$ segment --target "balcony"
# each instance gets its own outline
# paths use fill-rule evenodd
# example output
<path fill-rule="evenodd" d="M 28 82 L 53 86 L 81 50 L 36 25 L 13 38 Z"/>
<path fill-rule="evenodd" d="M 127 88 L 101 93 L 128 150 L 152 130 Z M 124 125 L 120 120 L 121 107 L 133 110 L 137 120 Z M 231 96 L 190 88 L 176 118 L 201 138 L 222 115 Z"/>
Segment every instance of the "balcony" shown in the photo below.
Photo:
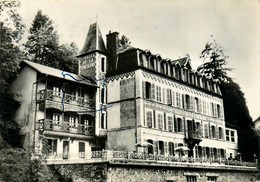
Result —
<path fill-rule="evenodd" d="M 83 135 L 92 136 L 95 134 L 94 126 L 81 124 L 76 124 L 67 122 L 55 121 L 47 119 L 42 119 L 38 121 L 38 128 L 41 132 L 46 131 L 63 132 L 67 133 Z"/>
<path fill-rule="evenodd" d="M 57 102 L 64 104 L 75 105 L 75 106 L 84 107 L 93 107 L 94 105 L 94 101 L 93 99 L 89 99 L 87 98 L 74 95 L 60 92 L 56 92 L 52 90 L 44 89 L 39 91 L 39 100 L 49 100 Z"/>
<path fill-rule="evenodd" d="M 201 139 L 202 137 L 201 132 L 199 131 L 188 131 L 187 138 L 190 139 Z"/>

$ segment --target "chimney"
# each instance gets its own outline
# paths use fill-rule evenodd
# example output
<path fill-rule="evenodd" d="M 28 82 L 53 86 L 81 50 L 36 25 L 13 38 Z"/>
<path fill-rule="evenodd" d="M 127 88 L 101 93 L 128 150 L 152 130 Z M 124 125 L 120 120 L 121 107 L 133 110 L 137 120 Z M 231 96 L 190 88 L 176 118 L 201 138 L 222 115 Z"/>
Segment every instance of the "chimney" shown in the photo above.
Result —
<path fill-rule="evenodd" d="M 115 73 L 116 69 L 117 58 L 118 46 L 119 33 L 117 32 L 113 32 L 112 34 L 110 30 L 109 32 L 110 33 L 106 35 L 107 37 L 107 54 L 108 60 L 107 69 L 108 73 L 112 74 Z"/>

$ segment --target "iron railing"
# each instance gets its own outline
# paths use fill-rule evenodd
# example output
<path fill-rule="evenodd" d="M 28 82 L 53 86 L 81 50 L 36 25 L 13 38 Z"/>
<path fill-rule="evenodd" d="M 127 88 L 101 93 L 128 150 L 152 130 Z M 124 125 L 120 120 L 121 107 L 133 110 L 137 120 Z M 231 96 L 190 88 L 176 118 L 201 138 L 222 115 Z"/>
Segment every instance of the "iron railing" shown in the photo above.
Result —
<path fill-rule="evenodd" d="M 58 160 L 56 159 L 65 160 L 70 160 L 74 162 L 78 159 L 86 161 L 91 161 L 95 160 L 100 161 L 109 161 L 119 163 L 125 163 L 130 162 L 139 163 L 154 164 L 174 165 L 178 164 L 185 165 L 185 164 L 190 165 L 202 166 L 204 165 L 209 166 L 207 165 L 222 166 L 233 166 L 248 167 L 252 167 L 257 168 L 257 162 L 246 162 L 240 161 L 228 160 L 224 158 L 204 158 L 182 157 L 178 157 L 170 155 L 162 155 L 154 154 L 140 153 L 121 151 L 102 150 L 104 151 L 92 151 L 88 153 L 82 152 L 75 154 L 51 154 L 47 156 L 47 160 Z"/>

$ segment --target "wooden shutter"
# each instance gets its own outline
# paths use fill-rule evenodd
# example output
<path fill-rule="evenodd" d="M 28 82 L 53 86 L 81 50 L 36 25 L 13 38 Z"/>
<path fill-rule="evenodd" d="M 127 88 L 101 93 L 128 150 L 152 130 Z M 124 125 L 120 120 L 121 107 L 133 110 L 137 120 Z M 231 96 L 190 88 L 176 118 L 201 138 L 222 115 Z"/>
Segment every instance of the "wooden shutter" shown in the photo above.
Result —
<path fill-rule="evenodd" d="M 168 154 L 168 143 L 166 142 L 164 142 L 164 154 Z"/>
<path fill-rule="evenodd" d="M 146 84 L 144 80 L 142 83 L 143 94 L 143 98 L 147 98 L 146 93 L 146 85 L 144 84 Z"/>
<path fill-rule="evenodd" d="M 153 84 L 151 84 L 151 99 L 155 100 L 155 85 Z"/>
<path fill-rule="evenodd" d="M 191 111 L 195 110 L 194 107 L 193 97 L 191 95 L 190 97 L 190 110 L 193 110 Z"/>
<path fill-rule="evenodd" d="M 166 119 L 166 114 L 165 112 L 163 116 L 164 118 L 163 117 L 164 123 L 164 130 L 167 130 L 167 119 L 166 121 L 167 117 Z"/>
<path fill-rule="evenodd" d="M 198 99 L 199 103 L 199 112 L 202 113 L 202 103 L 201 99 Z"/>
<path fill-rule="evenodd" d="M 175 92 L 173 91 L 171 91 L 172 101 L 172 105 L 175 106 L 175 94 L 174 96 Z"/>
<path fill-rule="evenodd" d="M 177 120 L 174 114 L 174 131 L 177 132 L 178 131 L 178 127 Z"/>
<path fill-rule="evenodd" d="M 158 153 L 158 141 L 154 141 L 154 151 L 157 155 Z"/>
<path fill-rule="evenodd" d="M 154 128 L 158 128 L 156 126 L 156 114 L 155 110 L 153 110 L 153 114 L 154 124 Z"/>
<path fill-rule="evenodd" d="M 185 98 L 184 94 L 182 94 L 182 98 L 181 107 L 185 109 L 186 109 L 186 105 Z"/>
<path fill-rule="evenodd" d="M 162 103 L 166 104 L 164 103 L 166 103 L 165 100 L 165 89 L 164 88 L 160 89 L 162 90 L 162 95 L 163 99 L 162 97 Z"/>
<path fill-rule="evenodd" d="M 57 140 L 53 140 L 53 153 L 57 153 Z"/>
<path fill-rule="evenodd" d="M 216 139 L 219 139 L 219 130 L 217 126 L 215 127 L 216 129 L 215 128 L 216 135 Z"/>
<path fill-rule="evenodd" d="M 209 137 L 208 128 L 208 124 L 204 124 L 204 137 L 207 138 Z"/>
<path fill-rule="evenodd" d="M 212 125 L 208 124 L 209 132 L 209 138 L 213 137 L 212 136 L 212 132 L 211 134 L 212 130 L 211 132 L 211 126 Z"/>

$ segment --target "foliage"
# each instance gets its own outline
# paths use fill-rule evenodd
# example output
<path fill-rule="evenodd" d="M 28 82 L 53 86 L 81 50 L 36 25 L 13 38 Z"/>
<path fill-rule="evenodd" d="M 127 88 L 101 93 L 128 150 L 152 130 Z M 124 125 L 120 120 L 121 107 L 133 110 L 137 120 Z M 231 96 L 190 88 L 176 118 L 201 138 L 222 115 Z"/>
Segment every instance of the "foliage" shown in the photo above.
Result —
<path fill-rule="evenodd" d="M 227 75 L 227 71 L 231 71 L 232 69 L 226 67 L 227 63 L 226 60 L 228 57 L 225 53 L 224 48 L 215 41 L 211 43 L 207 43 L 200 56 L 205 61 L 202 65 L 198 67 L 197 71 L 206 76 L 220 81 L 220 87 L 222 94 L 224 106 L 225 120 L 227 126 L 236 128 L 238 132 L 238 146 L 244 160 L 250 160 L 253 158 L 253 154 L 257 153 L 257 144 L 256 135 L 252 128 L 252 119 L 250 116 L 244 95 L 244 94 L 241 90 L 240 86 L 236 83 Z"/>
<path fill-rule="evenodd" d="M 244 159 L 248 160 L 252 160 L 253 154 L 257 154 L 257 140 L 256 135 L 252 127 L 253 126 L 252 119 L 250 116 L 248 108 L 246 104 L 246 101 L 244 97 L 244 93 L 241 90 L 240 86 L 236 83 L 230 78 L 227 77 L 227 82 L 223 82 L 220 86 L 221 92 L 222 92 L 224 107 L 225 115 L 225 119 L 226 123 L 236 127 L 238 131 L 238 145 L 239 149 L 242 154 Z"/>
<path fill-rule="evenodd" d="M 17 44 L 20 40 L 23 34 L 24 25 L 23 25 L 21 17 L 18 12 L 19 7 L 20 5 L 18 1 L 4 1 L 6 0 L 0 2 L 0 89 L 0 132 L 2 140 L 2 144 L 6 142 L 16 147 L 19 143 L 19 128 L 17 124 L 13 120 L 13 112 L 19 105 L 19 103 L 13 99 L 13 95 L 10 91 L 10 83 L 14 78 L 16 74 L 21 57 L 21 52 Z"/>
<path fill-rule="evenodd" d="M 227 61 L 226 63 L 226 59 L 229 57 L 225 55 L 225 51 L 224 48 L 215 41 L 214 42 L 208 43 L 205 46 L 205 47 L 201 53 L 200 58 L 204 59 L 204 63 L 200 66 L 197 69 L 198 72 L 210 78 L 216 79 L 222 82 L 226 81 L 227 77 L 227 71 L 230 71 L 231 69 L 226 67 Z"/>
<path fill-rule="evenodd" d="M 119 46 L 124 47 L 130 45 L 128 44 L 132 44 L 131 43 L 128 38 L 124 35 L 122 35 L 120 39 L 118 41 Z"/>
<path fill-rule="evenodd" d="M 75 58 L 77 50 L 76 44 L 72 43 L 70 45 L 64 44 L 66 45 L 59 45 L 59 38 L 54 28 L 53 21 L 49 19 L 47 15 L 42 14 L 42 10 L 39 10 L 36 15 L 34 19 L 31 27 L 29 31 L 30 35 L 29 34 L 28 40 L 25 45 L 26 50 L 26 54 L 31 61 L 60 69 L 67 71 L 77 73 L 77 62 Z"/>

